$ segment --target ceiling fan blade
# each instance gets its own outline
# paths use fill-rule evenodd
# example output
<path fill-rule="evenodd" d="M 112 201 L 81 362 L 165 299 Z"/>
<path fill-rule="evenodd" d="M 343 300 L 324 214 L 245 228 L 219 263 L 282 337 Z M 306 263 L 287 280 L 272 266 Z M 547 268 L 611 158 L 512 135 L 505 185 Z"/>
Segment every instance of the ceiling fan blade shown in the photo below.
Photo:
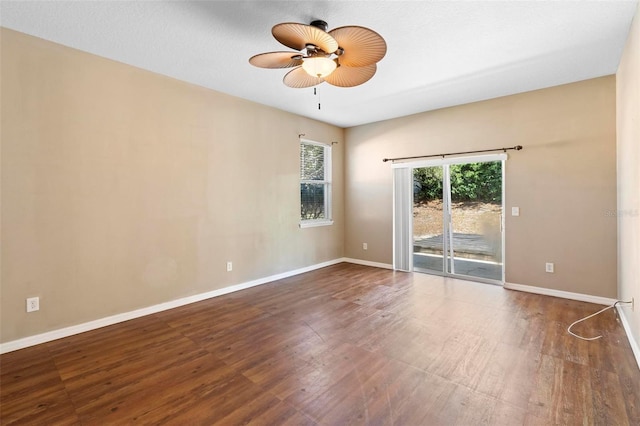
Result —
<path fill-rule="evenodd" d="M 364 83 L 373 77 L 377 70 L 377 66 L 375 63 L 361 67 L 350 67 L 342 65 L 329 75 L 323 78 L 326 82 L 334 86 L 345 87 L 353 87 Z"/>
<path fill-rule="evenodd" d="M 332 30 L 328 33 L 334 37 L 344 52 L 340 57 L 340 64 L 350 67 L 360 67 L 376 63 L 385 56 L 387 48 L 385 40 L 376 32 L 367 28 L 358 26 L 344 26 Z"/>
<path fill-rule="evenodd" d="M 290 87 L 295 88 L 305 88 L 314 86 L 322 83 L 324 79 L 312 76 L 307 73 L 301 66 L 292 70 L 285 75 L 283 79 L 284 84 Z"/>
<path fill-rule="evenodd" d="M 324 31 L 314 26 L 296 23 L 282 23 L 272 27 L 272 35 L 282 44 L 293 49 L 300 50 L 304 49 L 308 43 L 316 46 L 327 53 L 332 53 L 336 51 L 338 47 L 338 43 L 334 38 Z"/>
<path fill-rule="evenodd" d="M 269 52 L 255 55 L 248 60 L 253 65 L 257 67 L 274 69 L 281 68 L 289 68 L 301 65 L 303 63 L 302 59 L 294 59 L 291 57 L 302 56 L 296 52 Z"/>

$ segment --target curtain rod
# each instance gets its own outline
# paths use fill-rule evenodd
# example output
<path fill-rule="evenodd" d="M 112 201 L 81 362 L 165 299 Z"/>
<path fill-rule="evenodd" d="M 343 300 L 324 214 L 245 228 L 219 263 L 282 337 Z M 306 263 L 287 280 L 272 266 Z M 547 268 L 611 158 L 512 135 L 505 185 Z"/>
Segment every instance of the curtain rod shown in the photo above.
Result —
<path fill-rule="evenodd" d="M 501 151 L 505 152 L 508 150 L 515 150 L 520 151 L 523 147 L 520 145 L 515 145 L 517 146 L 506 148 L 501 148 L 482 150 L 471 151 L 452 153 L 441 154 L 431 155 L 413 156 L 407 157 L 385 158 L 381 161 L 385 162 L 392 161 L 413 159 L 424 158 L 441 157 L 443 158 L 447 156 L 480 153 L 492 152 Z"/>

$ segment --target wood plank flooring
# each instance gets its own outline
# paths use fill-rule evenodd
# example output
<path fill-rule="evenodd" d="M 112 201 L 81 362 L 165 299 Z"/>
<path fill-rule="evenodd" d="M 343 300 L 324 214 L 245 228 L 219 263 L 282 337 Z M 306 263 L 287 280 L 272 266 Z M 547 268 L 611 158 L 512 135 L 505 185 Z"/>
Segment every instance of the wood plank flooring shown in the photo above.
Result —
<path fill-rule="evenodd" d="M 612 309 L 574 329 L 586 335 L 603 334 L 604 338 L 589 343 L 566 334 L 566 325 L 601 308 L 597 305 L 511 291 L 495 286 L 420 274 L 401 273 L 351 264 L 340 264 L 265 285 L 0 356 L 1 424 L 58 425 L 152 424 L 361 425 L 548 425 L 553 424 L 640 425 L 640 373 L 616 313 Z"/>

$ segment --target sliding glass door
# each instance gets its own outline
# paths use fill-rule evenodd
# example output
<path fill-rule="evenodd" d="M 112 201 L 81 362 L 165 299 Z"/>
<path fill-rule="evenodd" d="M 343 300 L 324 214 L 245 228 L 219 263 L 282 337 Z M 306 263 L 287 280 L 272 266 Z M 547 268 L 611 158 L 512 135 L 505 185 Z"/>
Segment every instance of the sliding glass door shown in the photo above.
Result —
<path fill-rule="evenodd" d="M 493 280 L 502 280 L 503 271 L 502 250 L 502 161 L 476 163 L 449 165 L 450 223 L 448 228 L 451 244 L 451 259 L 449 272 L 456 275 Z"/>
<path fill-rule="evenodd" d="M 440 274 L 444 271 L 445 251 L 445 207 L 443 187 L 443 166 L 433 166 L 413 169 L 413 266 L 415 270 Z"/>
<path fill-rule="evenodd" d="M 415 271 L 454 276 L 492 282 L 501 282 L 503 278 L 503 203 L 503 160 L 457 163 L 413 168 L 413 237 L 412 264 Z"/>

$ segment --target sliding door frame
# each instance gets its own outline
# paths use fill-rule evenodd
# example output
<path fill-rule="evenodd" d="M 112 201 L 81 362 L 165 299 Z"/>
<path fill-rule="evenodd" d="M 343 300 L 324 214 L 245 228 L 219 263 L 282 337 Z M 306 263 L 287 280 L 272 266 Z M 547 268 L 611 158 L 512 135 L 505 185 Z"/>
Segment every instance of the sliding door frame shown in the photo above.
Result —
<path fill-rule="evenodd" d="M 405 162 L 392 164 L 394 176 L 393 207 L 393 266 L 394 270 L 410 272 L 414 271 L 413 257 L 413 170 L 419 168 L 439 166 L 443 167 L 443 183 L 443 266 L 442 273 L 433 273 L 439 275 L 450 277 L 494 284 L 503 285 L 505 280 L 505 204 L 505 163 L 508 158 L 506 153 L 488 155 L 456 157 Z M 453 252 L 447 255 L 447 250 L 453 250 L 452 241 L 446 241 L 447 237 L 452 238 L 450 187 L 449 176 L 448 166 L 456 164 L 502 161 L 502 212 L 500 220 L 501 234 L 502 275 L 500 280 L 495 280 L 463 275 L 456 275 L 454 266 L 449 273 L 449 262 L 453 263 Z"/>

